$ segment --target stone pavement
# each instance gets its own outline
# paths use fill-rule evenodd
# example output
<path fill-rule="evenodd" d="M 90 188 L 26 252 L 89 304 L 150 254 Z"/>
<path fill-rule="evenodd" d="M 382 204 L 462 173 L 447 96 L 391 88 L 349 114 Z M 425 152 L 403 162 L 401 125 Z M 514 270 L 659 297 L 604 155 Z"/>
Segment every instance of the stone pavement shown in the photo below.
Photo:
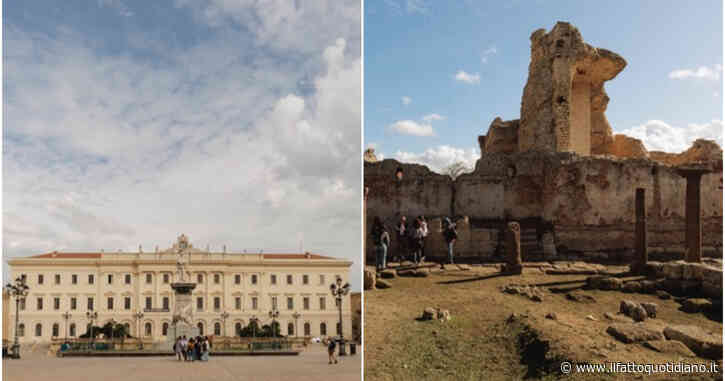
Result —
<path fill-rule="evenodd" d="M 60 358 L 37 353 L 29 353 L 19 360 L 3 359 L 3 380 L 10 381 L 75 381 L 79 380 L 100 381 L 153 381 L 162 380 L 166 381 L 241 380 L 360 380 L 362 354 L 342 357 L 337 365 L 328 365 L 326 348 L 319 344 L 313 344 L 297 356 L 275 356 L 263 357 L 251 356 L 229 357 L 211 357 L 209 362 L 180 362 L 172 357 L 88 358 Z"/>

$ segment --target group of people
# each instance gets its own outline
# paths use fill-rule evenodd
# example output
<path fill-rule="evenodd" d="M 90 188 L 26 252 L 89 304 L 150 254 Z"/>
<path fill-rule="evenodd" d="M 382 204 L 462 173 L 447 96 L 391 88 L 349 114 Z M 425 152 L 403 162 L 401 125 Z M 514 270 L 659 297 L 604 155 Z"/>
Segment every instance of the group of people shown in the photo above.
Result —
<path fill-rule="evenodd" d="M 207 336 L 200 336 L 189 338 L 189 339 L 184 335 L 177 338 L 174 344 L 174 352 L 176 353 L 178 360 L 191 361 L 199 360 L 200 361 L 209 361 L 209 353 L 211 348 L 211 344 Z"/>
<path fill-rule="evenodd" d="M 430 233 L 427 222 L 424 216 L 419 216 L 413 220 L 412 224 L 408 224 L 406 216 L 402 216 L 394 229 L 398 246 L 393 259 L 397 261 L 408 259 L 416 263 L 422 263 L 425 259 L 425 255 L 426 239 Z M 379 272 L 386 268 L 387 264 L 388 251 L 391 244 L 391 238 L 390 234 L 380 218 L 376 216 L 373 221 L 373 225 L 370 234 L 375 246 L 376 260 L 376 268 Z M 457 232 L 455 228 L 455 223 L 446 217 L 443 223 L 442 233 L 448 249 L 448 262 L 453 264 L 453 250 L 454 244 L 457 238 Z"/>

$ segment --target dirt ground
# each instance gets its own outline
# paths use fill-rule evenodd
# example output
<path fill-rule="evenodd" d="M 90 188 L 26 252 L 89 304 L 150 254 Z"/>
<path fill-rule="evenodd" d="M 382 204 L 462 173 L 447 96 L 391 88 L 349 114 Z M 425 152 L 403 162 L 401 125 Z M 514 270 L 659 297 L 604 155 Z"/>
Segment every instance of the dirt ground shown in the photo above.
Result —
<path fill-rule="evenodd" d="M 501 276 L 492 268 L 475 267 L 467 271 L 432 272 L 425 278 L 398 277 L 390 280 L 392 288 L 365 292 L 364 344 L 365 348 L 365 380 L 484 380 L 553 379 L 621 380 L 722 379 L 722 374 L 650 374 L 616 373 L 584 374 L 573 371 L 567 376 L 559 370 L 561 362 L 588 363 L 633 362 L 639 364 L 674 362 L 711 365 L 712 361 L 702 358 L 660 353 L 638 344 L 623 344 L 605 332 L 613 322 L 604 318 L 604 313 L 617 314 L 622 299 L 640 302 L 653 302 L 658 305 L 657 318 L 648 320 L 647 324 L 655 328 L 667 324 L 684 324 L 695 325 L 721 336 L 723 322 L 698 314 L 691 314 L 680 311 L 680 304 L 673 300 L 662 300 L 653 295 L 581 289 L 588 275 L 547 275 L 535 268 L 526 268 L 521 276 Z M 503 293 L 499 288 L 510 284 L 537 285 L 543 292 L 543 302 L 534 302 L 523 296 Z M 452 318 L 449 322 L 416 320 L 427 306 L 450 310 Z M 578 302 L 567 299 L 566 291 L 593 296 L 594 302 Z M 530 337 L 534 331 L 539 346 L 523 346 L 521 338 Z M 550 362 L 549 368 L 540 368 L 541 356 Z M 556 321 L 545 318 L 550 311 L 557 314 Z M 518 318 L 509 319 L 514 312 Z"/>

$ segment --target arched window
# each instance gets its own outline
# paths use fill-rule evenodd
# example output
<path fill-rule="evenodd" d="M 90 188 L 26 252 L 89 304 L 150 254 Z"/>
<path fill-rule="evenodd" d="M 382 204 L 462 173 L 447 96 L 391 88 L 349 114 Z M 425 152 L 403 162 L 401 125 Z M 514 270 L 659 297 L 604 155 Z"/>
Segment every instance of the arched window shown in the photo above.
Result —
<path fill-rule="evenodd" d="M 125 328 L 126 335 L 130 334 L 130 325 L 129 323 L 125 323 L 123 324 Z"/>
<path fill-rule="evenodd" d="M 76 336 L 76 324 L 72 322 L 69 328 L 69 336 L 74 337 Z"/>
<path fill-rule="evenodd" d="M 306 322 L 304 325 L 304 335 L 306 336 L 310 336 L 311 334 L 311 328 L 310 323 Z"/>
<path fill-rule="evenodd" d="M 20 323 L 18 327 L 18 336 L 20 337 L 24 337 L 25 325 L 22 323 Z"/>
<path fill-rule="evenodd" d="M 288 336 L 290 336 L 294 335 L 294 324 L 290 322 L 289 324 L 288 322 L 287 332 L 288 330 Z"/>
<path fill-rule="evenodd" d="M 58 323 L 54 323 L 52 327 L 52 337 L 58 337 L 59 335 L 59 325 Z"/>
<path fill-rule="evenodd" d="M 239 322 L 238 321 L 235 325 L 235 336 L 240 336 L 241 334 L 242 328 L 242 324 Z"/>
<path fill-rule="evenodd" d="M 324 323 L 320 323 L 320 335 L 322 336 L 326 336 L 327 334 L 327 330 L 326 323 L 322 322 Z"/>
<path fill-rule="evenodd" d="M 163 336 L 167 336 L 168 332 L 169 324 L 166 322 L 164 322 L 162 326 L 162 334 Z"/>
<path fill-rule="evenodd" d="M 199 322 L 197 325 L 197 326 L 199 333 L 197 334 L 201 335 L 204 335 L 204 327 L 202 322 Z"/>
<path fill-rule="evenodd" d="M 42 324 L 38 323 L 37 323 L 35 327 L 35 336 L 38 337 L 42 336 Z"/>
<path fill-rule="evenodd" d="M 145 323 L 145 327 L 144 332 L 145 332 L 145 336 L 151 336 L 152 332 L 152 325 L 150 322 L 146 322 L 148 323 Z"/>
<path fill-rule="evenodd" d="M 221 326 L 219 322 L 215 322 L 217 323 L 214 323 L 214 335 L 219 336 L 221 335 Z"/>

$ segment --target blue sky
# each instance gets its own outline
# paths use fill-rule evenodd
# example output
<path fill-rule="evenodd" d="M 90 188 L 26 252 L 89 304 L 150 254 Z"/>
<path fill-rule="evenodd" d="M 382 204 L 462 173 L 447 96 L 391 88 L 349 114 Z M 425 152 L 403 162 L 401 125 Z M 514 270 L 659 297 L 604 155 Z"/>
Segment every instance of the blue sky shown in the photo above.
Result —
<path fill-rule="evenodd" d="M 550 30 L 557 21 L 568 21 L 578 27 L 586 43 L 616 52 L 627 60 L 628 66 L 614 79 L 604 84 L 611 99 L 606 114 L 615 133 L 623 133 L 642 139 L 647 148 L 681 152 L 697 137 L 722 140 L 722 1 L 698 1 L 696 7 L 680 1 L 514 1 L 497 2 L 479 1 L 441 2 L 414 0 L 370 0 L 365 2 L 365 143 L 387 158 L 393 157 L 406 161 L 423 163 L 439 169 L 454 161 L 462 160 L 471 166 L 479 155 L 477 136 L 485 133 L 496 115 L 506 120 L 519 118 L 521 97 L 527 76 L 530 57 L 529 35 L 539 28 Z"/>
<path fill-rule="evenodd" d="M 169 247 L 180 233 L 186 233 L 195 246 L 220 251 L 223 244 L 230 250 L 299 251 L 301 240 L 305 250 L 353 260 L 352 281 L 360 289 L 360 168 L 361 8 L 358 0 L 333 0 L 313 2 L 196 0 L 150 1 L 115 0 L 53 1 L 4 1 L 3 228 L 3 256 L 10 257 L 58 251 L 137 250 L 140 243 L 145 251 Z"/>

